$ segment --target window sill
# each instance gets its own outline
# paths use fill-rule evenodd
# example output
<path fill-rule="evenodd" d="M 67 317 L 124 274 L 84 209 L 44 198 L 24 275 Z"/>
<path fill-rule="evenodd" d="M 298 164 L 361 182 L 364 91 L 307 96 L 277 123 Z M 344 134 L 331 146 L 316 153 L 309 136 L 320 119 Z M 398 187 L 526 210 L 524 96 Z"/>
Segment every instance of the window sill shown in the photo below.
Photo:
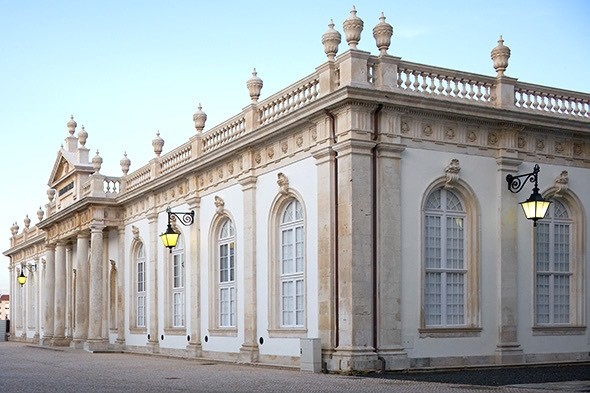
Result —
<path fill-rule="evenodd" d="M 210 335 L 213 336 L 233 337 L 237 337 L 237 332 L 238 334 L 237 328 L 231 327 L 233 328 L 212 328 L 208 329 Z"/>
<path fill-rule="evenodd" d="M 421 338 L 450 338 L 475 337 L 479 337 L 483 328 L 477 327 L 442 327 L 440 328 L 422 328 L 418 329 Z"/>
<path fill-rule="evenodd" d="M 534 326 L 532 329 L 533 336 L 550 336 L 573 335 L 584 335 L 586 332 L 586 326 L 561 325 L 545 326 L 540 325 L 538 326 Z"/>
<path fill-rule="evenodd" d="M 133 334 L 147 334 L 147 328 L 143 327 L 130 327 L 129 330 L 130 333 Z"/>
<path fill-rule="evenodd" d="M 166 335 L 177 336 L 182 336 L 186 334 L 187 334 L 186 328 L 184 327 L 173 327 L 168 328 L 164 328 L 164 332 Z"/>
<path fill-rule="evenodd" d="M 307 328 L 278 328 L 276 329 L 269 329 L 268 332 L 270 338 L 305 338 L 307 335 Z"/>

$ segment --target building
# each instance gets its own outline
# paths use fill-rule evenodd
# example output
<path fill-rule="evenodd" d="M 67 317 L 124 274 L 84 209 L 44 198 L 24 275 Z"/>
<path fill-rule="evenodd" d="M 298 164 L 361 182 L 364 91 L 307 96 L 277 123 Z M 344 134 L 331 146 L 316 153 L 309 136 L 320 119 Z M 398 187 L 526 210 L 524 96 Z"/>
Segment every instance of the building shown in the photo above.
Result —
<path fill-rule="evenodd" d="M 10 296 L 7 294 L 1 294 L 0 297 L 0 320 L 9 320 L 10 318 Z"/>
<path fill-rule="evenodd" d="M 8 251 L 13 315 L 10 339 L 56 346 L 68 345 L 92 351 L 112 349 L 168 355 L 299 366 L 302 339 L 321 343 L 321 364 L 328 370 L 337 371 L 588 360 L 590 351 L 587 292 L 589 283 L 590 145 L 590 95 L 521 82 L 504 74 L 510 54 L 501 37 L 491 54 L 495 77 L 413 63 L 387 54 L 393 30 L 383 16 L 373 30 L 379 54 L 357 50 L 363 24 L 354 9 L 343 25 L 348 49 L 337 56 L 341 36 L 332 23 L 322 38 L 327 60 L 307 77 L 261 101 L 262 80 L 255 74 L 246 82 L 251 101 L 244 110 L 220 125 L 205 131 L 206 115 L 200 106 L 194 116 L 195 134 L 184 144 L 162 155 L 162 137 L 153 139 L 155 158 L 131 173 L 129 158 L 121 159 L 121 177 L 101 174 L 102 157 L 89 157 L 86 131 L 70 119 L 65 140 L 50 175 L 48 201 L 33 227 L 27 216 L 22 232 L 15 222 Z M 543 198 L 552 201 L 546 218 L 533 224 L 522 215 L 518 202 L 525 199 L 534 183 L 520 177 L 523 193 L 510 192 L 506 178 L 531 173 L 539 164 L 538 187 Z M 157 237 L 169 226 L 180 235 L 179 244 L 169 252 Z M 15 280 L 23 272 L 28 278 L 22 287 Z"/>

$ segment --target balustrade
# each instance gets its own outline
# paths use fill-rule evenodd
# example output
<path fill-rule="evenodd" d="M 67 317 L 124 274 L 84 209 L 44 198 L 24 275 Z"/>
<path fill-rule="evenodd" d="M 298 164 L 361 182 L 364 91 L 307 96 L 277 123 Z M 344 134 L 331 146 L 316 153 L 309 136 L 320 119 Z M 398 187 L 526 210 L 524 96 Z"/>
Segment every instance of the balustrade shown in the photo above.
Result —
<path fill-rule="evenodd" d="M 516 107 L 523 109 L 540 111 L 570 116 L 585 118 L 590 118 L 590 98 L 572 92 L 559 90 L 530 84 L 518 83 L 515 87 L 515 99 L 514 103 Z"/>

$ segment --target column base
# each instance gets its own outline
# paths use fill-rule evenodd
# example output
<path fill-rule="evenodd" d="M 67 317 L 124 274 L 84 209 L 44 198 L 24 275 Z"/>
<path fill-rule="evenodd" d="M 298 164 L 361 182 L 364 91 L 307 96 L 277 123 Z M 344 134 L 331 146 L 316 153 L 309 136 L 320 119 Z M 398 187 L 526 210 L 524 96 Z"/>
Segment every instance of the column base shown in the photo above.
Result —
<path fill-rule="evenodd" d="M 159 341 L 148 341 L 146 347 L 148 351 L 154 354 L 160 353 Z"/>
<path fill-rule="evenodd" d="M 258 362 L 259 358 L 259 350 L 257 344 L 243 344 L 240 349 L 238 357 L 238 363 L 254 363 Z"/>
<path fill-rule="evenodd" d="M 381 362 L 378 358 L 378 354 L 374 351 L 372 347 L 338 347 L 332 355 L 332 358 L 326 360 L 326 366 L 329 371 L 351 372 L 352 371 L 369 371 L 381 369 Z"/>
<path fill-rule="evenodd" d="M 122 351 L 125 349 L 125 340 L 120 338 L 117 338 L 114 344 L 114 348 L 117 350 Z"/>
<path fill-rule="evenodd" d="M 407 353 L 403 347 L 398 347 L 394 348 L 381 349 L 381 347 L 377 353 L 380 369 L 389 370 L 393 370 L 406 369 L 410 368 L 410 361 L 407 356 Z"/>
<path fill-rule="evenodd" d="M 190 343 L 186 346 L 187 356 L 190 357 L 197 358 L 202 357 L 202 346 L 200 342 L 196 342 L 194 343 Z"/>
<path fill-rule="evenodd" d="M 84 338 L 76 338 L 71 341 L 70 346 L 71 348 L 80 349 L 84 349 L 84 347 L 86 339 Z"/>
<path fill-rule="evenodd" d="M 515 364 L 524 363 L 524 353 L 520 346 L 520 344 L 516 343 L 505 343 L 497 346 L 495 356 L 495 360 L 496 364 Z"/>
<path fill-rule="evenodd" d="M 55 346 L 69 346 L 71 341 L 69 338 L 65 337 L 53 337 L 52 341 L 52 345 Z"/>
<path fill-rule="evenodd" d="M 98 339 L 88 339 L 84 344 L 84 350 L 90 352 L 101 352 L 108 351 L 109 349 L 109 345 L 107 341 Z"/>
<path fill-rule="evenodd" d="M 40 344 L 43 346 L 52 346 L 53 338 L 52 336 L 45 336 L 41 339 Z"/>

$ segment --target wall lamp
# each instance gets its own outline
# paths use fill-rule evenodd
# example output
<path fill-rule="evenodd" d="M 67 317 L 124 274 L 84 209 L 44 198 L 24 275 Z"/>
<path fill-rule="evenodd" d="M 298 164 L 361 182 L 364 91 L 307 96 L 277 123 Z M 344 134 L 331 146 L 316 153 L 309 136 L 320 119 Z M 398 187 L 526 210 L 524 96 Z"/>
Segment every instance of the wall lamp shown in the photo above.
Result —
<path fill-rule="evenodd" d="M 17 282 L 19 283 L 21 287 L 26 283 L 27 278 L 24 274 L 24 272 L 25 266 L 31 274 L 33 272 L 36 270 L 36 265 L 35 263 L 32 263 L 28 264 L 21 264 L 20 274 L 17 278 Z"/>
<path fill-rule="evenodd" d="M 538 164 L 534 165 L 533 172 L 517 176 L 513 176 L 509 174 L 505 177 L 508 184 L 508 190 L 514 193 L 520 192 L 523 188 L 527 181 L 534 183 L 533 191 L 530 197 L 525 201 L 519 203 L 521 206 L 527 219 L 529 219 L 533 221 L 535 228 L 537 225 L 537 221 L 544 218 L 551 203 L 550 201 L 545 200 L 539 192 L 538 183 L 538 175 L 540 168 Z"/>
<path fill-rule="evenodd" d="M 169 206 L 166 210 L 168 215 L 168 223 L 166 231 L 160 235 L 163 245 L 168 248 L 172 253 L 172 249 L 177 245 L 179 234 L 178 232 L 175 232 L 171 225 L 171 217 L 173 216 L 180 221 L 183 225 L 188 226 L 194 224 L 194 211 L 186 212 L 172 212 Z"/>

